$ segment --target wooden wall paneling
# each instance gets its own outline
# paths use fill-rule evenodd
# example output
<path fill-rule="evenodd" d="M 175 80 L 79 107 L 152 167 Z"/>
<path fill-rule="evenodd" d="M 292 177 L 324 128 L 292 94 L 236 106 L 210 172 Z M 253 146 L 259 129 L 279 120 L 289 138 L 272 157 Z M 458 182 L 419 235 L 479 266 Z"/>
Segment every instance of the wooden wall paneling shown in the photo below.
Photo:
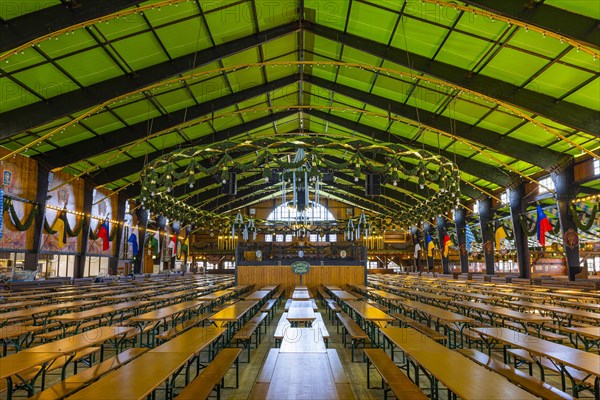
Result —
<path fill-rule="evenodd" d="M 296 275 L 291 272 L 291 266 L 242 266 L 237 267 L 237 274 L 238 284 L 254 284 L 256 288 L 270 284 L 280 284 L 285 288 L 286 294 L 290 295 L 295 285 L 300 284 L 300 276 Z M 364 266 L 311 266 L 308 274 L 303 276 L 303 282 L 309 289 L 314 294 L 318 285 L 336 285 L 344 288 L 348 283 L 355 284 L 364 284 Z"/>

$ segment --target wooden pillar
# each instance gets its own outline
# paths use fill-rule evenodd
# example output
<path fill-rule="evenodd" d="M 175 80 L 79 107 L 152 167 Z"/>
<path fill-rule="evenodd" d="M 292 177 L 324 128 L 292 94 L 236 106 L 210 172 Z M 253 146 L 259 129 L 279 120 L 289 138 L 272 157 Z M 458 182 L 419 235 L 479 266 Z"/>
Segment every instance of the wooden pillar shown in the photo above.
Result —
<path fill-rule="evenodd" d="M 117 230 L 115 241 L 113 245 L 114 256 L 109 258 L 109 275 L 116 275 L 117 273 L 118 262 L 120 258 L 120 254 L 122 249 L 122 243 L 124 226 L 123 223 L 125 217 L 125 213 L 127 198 L 120 192 L 118 195 L 117 209 L 116 220 L 118 221 L 117 225 L 112 228 Z"/>
<path fill-rule="evenodd" d="M 136 211 L 137 220 L 139 237 L 138 238 L 138 254 L 134 260 L 134 268 L 133 270 L 134 274 L 141 274 L 144 270 L 144 266 L 146 239 L 146 235 L 148 220 L 149 211 L 147 209 L 139 207 Z"/>
<path fill-rule="evenodd" d="M 492 275 L 495 273 L 494 262 L 494 238 L 492 233 L 488 227 L 488 223 L 492 221 L 493 217 L 492 204 L 492 199 L 488 197 L 485 199 L 479 201 L 479 209 L 480 225 L 481 229 L 486 270 L 486 275 Z"/>
<path fill-rule="evenodd" d="M 91 217 L 94 186 L 86 180 L 84 181 L 83 202 L 83 212 L 87 217 L 83 222 L 80 245 L 80 254 L 75 258 L 74 273 L 74 278 L 79 278 L 83 277 L 85 266 L 85 259 L 87 254 L 87 250 L 90 230 L 91 222 Z"/>
<path fill-rule="evenodd" d="M 36 199 L 38 210 L 38 214 L 36 215 L 33 227 L 34 228 L 33 241 L 33 253 L 26 253 L 24 260 L 24 269 L 29 270 L 36 270 L 38 265 L 40 252 L 42 244 L 43 230 L 46 211 L 46 202 L 48 193 L 49 175 L 49 170 L 37 162 L 37 178 Z"/>
<path fill-rule="evenodd" d="M 527 236 L 522 227 L 520 220 L 520 216 L 526 212 L 526 204 L 524 204 L 523 199 L 525 196 L 525 187 L 524 183 L 520 183 L 519 185 L 513 188 L 509 189 L 509 197 L 511 217 L 514 239 L 514 243 L 517 255 L 517 260 L 519 268 L 519 278 L 531 278 L 530 263 L 530 255 Z"/>
<path fill-rule="evenodd" d="M 468 273 L 468 252 L 466 248 L 466 212 L 464 208 L 457 208 L 454 212 L 455 227 L 459 249 L 460 265 L 461 269 L 461 273 Z"/>
<path fill-rule="evenodd" d="M 444 238 L 447 232 L 446 229 L 446 222 L 444 216 L 438 216 L 436 220 L 439 242 L 442 265 L 442 274 L 450 274 L 449 268 L 449 264 L 448 257 L 445 257 L 443 253 L 444 245 Z"/>
<path fill-rule="evenodd" d="M 434 260 L 432 255 L 430 258 L 429 253 L 427 247 L 427 238 L 426 240 L 428 233 L 431 237 L 431 233 L 433 230 L 433 228 L 429 222 L 424 222 L 423 227 L 424 225 L 424 238 L 425 246 L 424 251 L 426 256 L 427 262 L 427 267 L 428 271 L 433 271 L 434 269 Z"/>
<path fill-rule="evenodd" d="M 578 187 L 574 183 L 574 163 L 571 161 L 560 170 L 552 173 L 551 176 L 555 186 L 558 212 L 559 220 L 563 237 L 563 247 L 567 263 L 569 280 L 573 281 L 578 273 L 583 272 L 580 266 L 579 249 L 579 242 L 578 231 L 574 219 L 577 216 L 573 216 L 570 209 L 570 204 L 577 194 Z"/>

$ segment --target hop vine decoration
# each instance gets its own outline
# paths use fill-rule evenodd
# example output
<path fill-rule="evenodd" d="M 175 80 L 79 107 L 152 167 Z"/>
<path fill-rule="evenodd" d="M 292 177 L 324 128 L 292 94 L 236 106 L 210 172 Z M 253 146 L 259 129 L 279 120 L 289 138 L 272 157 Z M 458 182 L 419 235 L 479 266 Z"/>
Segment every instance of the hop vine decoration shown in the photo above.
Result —
<path fill-rule="evenodd" d="M 172 219 L 199 226 L 231 227 L 236 215 L 222 215 L 190 206 L 172 195 L 174 187 L 186 185 L 193 190 L 198 178 L 206 176 L 218 176 L 225 180 L 229 170 L 241 172 L 258 172 L 268 183 L 273 170 L 282 171 L 303 168 L 308 171 L 309 178 L 316 181 L 324 171 L 345 173 L 358 181 L 363 174 L 382 174 L 383 183 L 397 188 L 399 180 L 407 180 L 416 184 L 424 193 L 414 195 L 415 205 L 406 206 L 393 213 L 374 216 L 373 223 L 378 226 L 407 226 L 449 211 L 457 206 L 460 200 L 460 172 L 456 164 L 441 156 L 424 150 L 416 150 L 400 144 L 390 143 L 374 144 L 365 140 L 355 139 L 348 140 L 333 136 L 295 136 L 291 138 L 274 137 L 239 141 L 224 141 L 205 146 L 184 148 L 170 153 L 146 165 L 141 173 L 141 193 L 138 199 L 144 208 Z M 287 157 L 295 153 L 304 155 L 296 158 Z"/>

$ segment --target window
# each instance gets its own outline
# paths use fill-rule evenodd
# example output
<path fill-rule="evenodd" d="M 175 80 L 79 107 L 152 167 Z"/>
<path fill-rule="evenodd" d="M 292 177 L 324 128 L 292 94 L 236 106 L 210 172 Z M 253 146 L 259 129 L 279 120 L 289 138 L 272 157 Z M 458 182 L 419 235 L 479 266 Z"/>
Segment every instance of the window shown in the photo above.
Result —
<path fill-rule="evenodd" d="M 600 175 L 600 160 L 596 159 L 594 160 L 593 161 L 593 175 L 596 176 Z"/>
<path fill-rule="evenodd" d="M 334 219 L 333 215 L 322 205 L 310 202 L 312 206 L 302 211 L 299 211 L 295 208 L 288 207 L 288 204 L 283 204 L 275 208 L 268 217 L 267 220 L 272 221 L 298 221 L 306 219 L 311 223 L 315 221 L 333 221 Z"/>
<path fill-rule="evenodd" d="M 329 234 L 329 242 L 337 242 L 337 234 Z"/>
<path fill-rule="evenodd" d="M 510 203 L 509 199 L 509 195 L 508 191 L 504 191 L 506 192 L 501 193 L 500 199 L 502 204 L 505 205 L 509 205 Z"/>
<path fill-rule="evenodd" d="M 264 239 L 265 242 L 272 242 L 273 240 L 273 235 L 271 234 L 265 234 Z"/>
<path fill-rule="evenodd" d="M 551 177 L 549 176 L 539 180 L 538 194 L 539 193 L 546 193 L 550 190 L 554 190 L 554 183 Z"/>
<path fill-rule="evenodd" d="M 276 234 L 275 237 L 275 241 L 278 242 L 283 242 L 284 240 L 284 235 L 282 234 Z"/>
<path fill-rule="evenodd" d="M 369 261 L 368 264 L 368 269 L 377 269 L 378 267 L 378 261 Z"/>
<path fill-rule="evenodd" d="M 235 262 L 233 261 L 224 261 L 224 269 L 235 269 Z"/>
<path fill-rule="evenodd" d="M 327 237 L 326 235 L 321 236 L 318 234 L 310 234 L 309 237 L 309 241 L 312 242 L 325 242 Z"/>
<path fill-rule="evenodd" d="M 479 214 L 479 200 L 476 200 L 473 207 L 473 211 L 475 214 Z"/>
<path fill-rule="evenodd" d="M 292 242 L 293 240 L 293 235 L 291 234 L 286 234 L 285 237 L 285 242 Z"/>

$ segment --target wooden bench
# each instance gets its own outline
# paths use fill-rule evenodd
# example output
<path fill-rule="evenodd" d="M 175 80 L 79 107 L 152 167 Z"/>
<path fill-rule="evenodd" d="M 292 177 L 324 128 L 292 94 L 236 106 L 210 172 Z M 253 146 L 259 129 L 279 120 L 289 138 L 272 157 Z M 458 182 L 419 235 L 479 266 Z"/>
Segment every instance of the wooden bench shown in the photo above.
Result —
<path fill-rule="evenodd" d="M 273 335 L 275 342 L 275 347 L 279 347 L 280 346 L 282 341 L 285 336 L 286 331 L 291 325 L 287 319 L 287 313 L 284 312 L 281 317 L 277 325 L 277 326 Z"/>
<path fill-rule="evenodd" d="M 164 342 L 186 331 L 191 328 L 203 323 L 213 314 L 211 313 L 205 313 L 200 315 L 193 317 L 164 331 L 163 333 L 156 335 L 156 339 L 160 342 Z"/>
<path fill-rule="evenodd" d="M 315 314 L 316 319 L 313 323 L 313 328 L 319 329 L 320 334 L 323 338 L 326 347 L 328 347 L 328 342 L 330 338 L 330 335 L 325 324 L 322 316 L 321 313 L 317 312 Z"/>
<path fill-rule="evenodd" d="M 261 330 L 260 326 L 264 321 L 267 317 L 268 313 L 267 312 L 263 312 L 249 320 L 243 327 L 234 334 L 233 339 L 237 341 L 238 345 L 240 342 L 247 350 L 248 358 L 248 362 L 250 362 L 250 355 L 252 344 L 252 336 L 256 333 L 256 346 L 257 348 L 260 342 Z"/>
<path fill-rule="evenodd" d="M 545 370 L 549 370 L 560 375 L 561 371 L 556 366 L 553 362 L 546 358 L 538 358 L 539 363 L 533 359 L 527 350 L 523 349 L 514 349 L 510 348 L 505 350 L 509 358 L 508 362 L 510 362 L 510 356 L 514 356 L 514 362 L 515 368 L 524 363 L 528 365 L 529 375 L 533 375 L 532 365 L 535 364 L 539 367 L 541 381 L 545 381 Z M 577 385 L 578 387 L 587 388 L 593 387 L 594 384 L 593 379 L 590 375 L 578 370 L 568 367 L 564 367 L 573 380 L 573 385 Z M 566 381 L 561 379 L 562 391 L 566 390 Z"/>
<path fill-rule="evenodd" d="M 269 324 L 272 319 L 274 315 L 276 305 L 277 301 L 276 299 L 268 299 L 265 303 L 260 309 L 259 311 L 268 313 L 267 318 L 267 323 Z"/>
<path fill-rule="evenodd" d="M 90 358 L 95 354 L 100 351 L 100 347 L 90 347 L 77 352 L 74 356 L 71 361 L 74 367 L 74 373 L 77 373 L 77 362 L 86 358 Z M 41 368 L 40 366 L 26 370 L 19 374 L 20 379 L 12 379 L 16 382 L 24 381 L 28 382 L 36 377 Z M 62 368 L 65 366 L 67 359 L 66 355 L 56 359 L 46 371 L 48 373 L 57 369 Z M 0 382 L 0 392 L 7 391 L 7 383 L 5 379 Z M 41 383 L 42 390 L 44 391 L 45 381 L 43 376 Z"/>
<path fill-rule="evenodd" d="M 73 375 L 58 383 L 38 393 L 31 398 L 37 400 L 58 400 L 70 395 L 95 381 L 104 375 L 116 369 L 138 357 L 147 351 L 147 348 L 131 348 L 98 364 L 94 365 L 80 373 Z"/>
<path fill-rule="evenodd" d="M 332 320 L 333 321 L 336 313 L 342 312 L 342 310 L 340 306 L 332 299 L 327 299 L 325 301 L 327 305 L 326 311 L 331 321 Z"/>
<path fill-rule="evenodd" d="M 332 298 L 326 293 L 326 292 L 323 287 L 319 286 L 317 289 L 323 305 L 325 305 L 325 301 Z"/>
<path fill-rule="evenodd" d="M 368 300 L 366 301 L 369 305 L 370 304 L 384 312 L 387 313 L 390 311 L 389 307 L 383 305 L 373 300 Z"/>
<path fill-rule="evenodd" d="M 404 325 L 412 328 L 424 334 L 434 340 L 443 344 L 445 344 L 447 340 L 447 336 L 429 327 L 425 324 L 411 318 L 403 314 L 397 313 L 389 314 Z"/>
<path fill-rule="evenodd" d="M 367 358 L 367 388 L 371 389 L 370 382 L 370 364 L 377 370 L 383 381 L 384 399 L 387 399 L 388 393 L 391 389 L 397 399 L 405 399 L 426 400 L 428 398 L 419 388 L 414 382 L 410 380 L 382 349 L 376 348 L 368 348 L 363 350 Z"/>
<path fill-rule="evenodd" d="M 275 300 L 276 300 L 276 306 L 278 305 L 281 298 L 284 294 L 285 290 L 284 288 L 280 288 L 279 291 L 274 294 L 271 298 Z"/>
<path fill-rule="evenodd" d="M 227 372 L 235 361 L 236 365 L 236 389 L 239 385 L 238 358 L 243 349 L 237 348 L 223 348 L 219 353 L 207 367 L 203 369 L 201 373 L 188 385 L 184 389 L 177 397 L 178 400 L 192 400 L 207 399 L 214 389 L 217 393 L 217 399 L 220 399 L 220 392 L 223 380 Z"/>
<path fill-rule="evenodd" d="M 351 359 L 354 363 L 354 350 L 358 344 L 362 343 L 364 349 L 365 344 L 369 337 L 360 326 L 345 313 L 343 312 L 336 313 L 337 318 L 343 326 L 342 337 L 342 342 L 345 346 L 347 342 L 346 336 L 350 336 L 351 340 Z"/>
<path fill-rule="evenodd" d="M 70 335 L 75 334 L 75 332 L 80 333 L 88 329 L 98 328 L 99 322 L 96 320 L 83 323 L 78 326 L 73 325 L 66 328 L 65 330 L 61 329 L 52 330 L 47 332 L 36 335 L 36 338 L 41 340 L 42 343 L 46 343 L 52 341 L 63 338 Z"/>
<path fill-rule="evenodd" d="M 496 360 L 481 352 L 474 349 L 460 349 L 458 352 L 477 363 L 507 378 L 510 382 L 539 397 L 549 400 L 572 400 L 574 397 L 540 380 L 513 368 L 508 365 Z"/>

